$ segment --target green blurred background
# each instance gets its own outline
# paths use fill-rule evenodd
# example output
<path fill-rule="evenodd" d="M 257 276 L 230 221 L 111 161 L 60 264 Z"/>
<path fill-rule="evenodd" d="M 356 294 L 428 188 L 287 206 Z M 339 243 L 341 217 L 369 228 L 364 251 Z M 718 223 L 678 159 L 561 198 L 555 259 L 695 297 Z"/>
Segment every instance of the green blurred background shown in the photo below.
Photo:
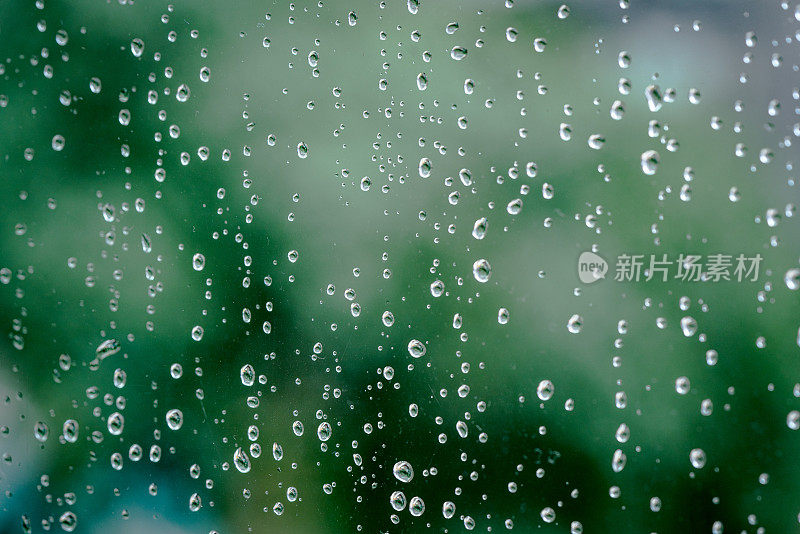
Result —
<path fill-rule="evenodd" d="M 798 406 L 798 292 L 790 271 L 798 267 L 796 170 L 798 18 L 794 6 L 757 2 L 569 2 L 392 2 L 25 2 L 0 4 L 0 323 L 6 334 L 0 348 L 0 532 L 102 532 L 500 532 L 787 532 L 799 530 L 798 436 L 790 419 Z M 619 253 L 763 255 L 758 282 L 600 282 L 586 286 L 577 279 L 577 257 L 592 249 L 613 263 Z M 421 516 L 391 508 L 394 491 L 425 501 Z M 640 155 L 657 149 L 661 161 L 654 175 L 642 173 Z M 665 102 L 656 112 L 648 108 L 644 88 L 658 84 Z M 412 463 L 415 477 L 404 484 L 391 471 L 401 459 Z M 471 271 L 479 258 L 492 264 L 489 281 L 479 284 Z M 78 441 L 65 442 L 61 428 L 70 418 L 79 424 Z M 113 338 L 121 349 L 98 362 L 96 348 Z M 245 450 L 252 468 L 244 474 L 234 466 L 234 451 Z M 552 380 L 555 394 L 545 402 L 536 395 L 541 380 Z M 175 408 L 184 416 L 179 430 L 169 428 L 165 414 Z M 115 412 L 125 417 L 122 433 L 112 434 L 107 421 Z M 695 319 L 698 331 L 686 337 L 679 325 L 683 316 Z M 412 359 L 407 347 L 412 339 L 425 343 L 425 355 Z M 473 223 L 486 217 L 486 238 L 472 237 Z M 239 370 L 250 364 L 257 380 L 244 386 Z M 703 449 L 705 466 L 692 466 L 690 450 Z M 582 317 L 578 334 L 566 329 L 573 314 Z M 50 430 L 43 442 L 33 435 L 40 421 Z M 326 442 L 317 433 L 323 421 L 333 429 Z M 605 140 L 598 151 L 586 143 L 593 134 Z M 680 377 L 690 380 L 688 393 L 675 390 Z M 441 512 L 447 500 L 456 506 L 452 519 Z M 617 449 L 628 461 L 611 467 Z M 521 198 L 519 214 L 506 207 Z"/>

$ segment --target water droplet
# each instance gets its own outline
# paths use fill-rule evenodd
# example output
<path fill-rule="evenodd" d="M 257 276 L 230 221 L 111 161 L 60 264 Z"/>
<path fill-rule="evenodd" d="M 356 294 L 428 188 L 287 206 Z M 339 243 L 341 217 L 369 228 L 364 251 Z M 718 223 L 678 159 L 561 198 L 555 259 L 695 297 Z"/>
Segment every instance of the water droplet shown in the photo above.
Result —
<path fill-rule="evenodd" d="M 484 238 L 486 234 L 488 222 L 486 218 L 482 216 L 482 218 L 476 220 L 473 225 L 472 236 L 476 239 L 480 240 Z"/>
<path fill-rule="evenodd" d="M 430 286 L 430 292 L 433 297 L 441 297 L 444 292 L 444 283 L 440 280 L 436 279 Z"/>
<path fill-rule="evenodd" d="M 453 517 L 455 513 L 456 508 L 455 504 L 451 501 L 445 501 L 442 506 L 442 513 L 444 518 L 449 519 Z"/>
<path fill-rule="evenodd" d="M 192 265 L 195 271 L 202 271 L 205 265 L 205 256 L 200 253 L 195 253 L 192 260 Z"/>
<path fill-rule="evenodd" d="M 65 146 L 65 139 L 63 135 L 57 134 L 52 138 L 51 146 L 53 150 L 59 152 L 63 150 Z"/>
<path fill-rule="evenodd" d="M 551 523 L 556 519 L 556 514 L 554 510 L 550 507 L 546 507 L 541 511 L 540 515 L 543 521 L 547 523 Z"/>
<path fill-rule="evenodd" d="M 241 383 L 245 386 L 249 387 L 254 385 L 255 379 L 255 373 L 254 369 L 251 364 L 247 364 L 240 368 L 240 375 Z"/>
<path fill-rule="evenodd" d="M 198 342 L 202 339 L 204 331 L 202 327 L 198 325 L 194 327 L 193 327 L 191 332 L 191 336 L 194 341 L 198 341 Z"/>
<path fill-rule="evenodd" d="M 276 442 L 274 442 L 272 447 L 273 453 L 273 457 L 276 461 L 280 461 L 283 457 L 283 450 L 281 445 Z"/>
<path fill-rule="evenodd" d="M 389 310 L 383 312 L 381 319 L 383 324 L 387 327 L 391 327 L 394 323 L 395 319 L 393 315 Z"/>
<path fill-rule="evenodd" d="M 504 325 L 508 323 L 509 322 L 510 314 L 508 309 L 501 307 L 498 311 L 498 323 L 502 325 Z"/>
<path fill-rule="evenodd" d="M 656 85 L 650 84 L 645 89 L 645 95 L 648 106 L 651 112 L 656 112 L 660 110 L 662 106 L 663 101 L 663 97 L 660 88 Z"/>
<path fill-rule="evenodd" d="M 681 329 L 685 337 L 691 337 L 696 333 L 697 329 L 697 322 L 693 317 L 689 316 L 684 316 L 680 321 Z"/>
<path fill-rule="evenodd" d="M 540 400 L 545 401 L 551 399 L 554 393 L 554 384 L 549 380 L 541 380 L 537 387 L 537 395 Z"/>
<path fill-rule="evenodd" d="M 132 41 L 130 46 L 132 54 L 137 58 L 142 56 L 144 49 L 145 45 L 143 40 L 139 38 L 134 38 Z"/>
<path fill-rule="evenodd" d="M 589 147 L 593 149 L 598 150 L 602 148 L 605 142 L 605 138 L 601 135 L 597 134 L 594 134 L 589 137 L 588 142 Z"/>
<path fill-rule="evenodd" d="M 612 460 L 612 468 L 613 472 L 617 473 L 622 471 L 626 464 L 627 458 L 623 451 L 618 449 L 613 453 Z"/>
<path fill-rule="evenodd" d="M 34 436 L 36 440 L 43 443 L 48 439 L 49 435 L 49 428 L 46 423 L 42 422 L 43 421 L 38 421 L 34 426 Z"/>
<path fill-rule="evenodd" d="M 110 434 L 117 436 L 122 434 L 124 427 L 124 417 L 118 412 L 114 412 L 108 417 L 107 422 L 107 428 Z"/>
<path fill-rule="evenodd" d="M 181 84 L 178 88 L 176 92 L 176 98 L 179 102 L 183 103 L 187 101 L 190 97 L 191 93 L 189 87 L 185 84 Z"/>
<path fill-rule="evenodd" d="M 792 430 L 796 430 L 800 429 L 800 411 L 793 410 L 788 413 L 786 421 L 788 427 Z"/>
<path fill-rule="evenodd" d="M 414 472 L 413 468 L 409 462 L 405 461 L 399 461 L 394 464 L 393 469 L 393 473 L 396 479 L 402 482 L 407 483 L 411 481 L 414 476 Z"/>
<path fill-rule="evenodd" d="M 62 430 L 62 434 L 66 442 L 70 443 L 74 443 L 77 441 L 79 433 L 79 425 L 76 420 L 71 419 L 67 419 L 63 424 Z"/>
<path fill-rule="evenodd" d="M 183 413 L 178 409 L 170 409 L 166 414 L 166 420 L 168 427 L 172 430 L 176 431 L 180 429 L 183 423 Z"/>
<path fill-rule="evenodd" d="M 628 441 L 630 437 L 630 430 L 627 424 L 621 423 L 615 433 L 616 440 L 620 443 L 624 443 Z"/>
<path fill-rule="evenodd" d="M 234 464 L 238 471 L 242 473 L 248 473 L 251 469 L 251 463 L 249 458 L 242 448 L 238 447 L 234 453 L 233 460 Z"/>
<path fill-rule="evenodd" d="M 651 511 L 655 512 L 659 512 L 661 509 L 662 504 L 660 498 L 654 496 L 650 500 L 650 507 Z"/>
<path fill-rule="evenodd" d="M 416 339 L 412 339 L 408 344 L 407 348 L 410 355 L 414 358 L 419 358 L 425 355 L 426 351 L 426 347 L 422 342 Z"/>
<path fill-rule="evenodd" d="M 412 497 L 409 503 L 409 511 L 413 517 L 417 517 L 421 516 L 425 510 L 425 504 L 422 498 L 416 496 Z"/>
<path fill-rule="evenodd" d="M 612 119 L 617 120 L 621 120 L 623 117 L 625 112 L 624 103 L 619 100 L 615 100 L 611 106 L 610 115 Z"/>
<path fill-rule="evenodd" d="M 71 511 L 67 511 L 62 514 L 59 518 L 59 522 L 62 529 L 66 532 L 73 532 L 77 525 L 77 518 L 76 514 Z"/>
<path fill-rule="evenodd" d="M 100 360 L 102 360 L 117 353 L 122 349 L 121 345 L 118 340 L 114 339 L 109 339 L 102 342 L 96 349 L 96 357 Z"/>
<path fill-rule="evenodd" d="M 465 422 L 460 420 L 456 422 L 456 428 L 457 432 L 461 438 L 466 438 L 468 435 L 468 428 Z"/>
<path fill-rule="evenodd" d="M 691 465 L 696 469 L 700 469 L 704 467 L 706 463 L 706 455 L 704 451 L 700 448 L 696 448 L 691 450 L 689 456 Z"/>
<path fill-rule="evenodd" d="M 406 506 L 407 502 L 405 494 L 401 491 L 394 491 L 390 497 L 390 503 L 392 507 L 395 511 L 402 511 Z"/>
<path fill-rule="evenodd" d="M 102 83 L 100 79 L 96 77 L 92 77 L 90 80 L 89 84 L 91 92 L 97 94 L 101 92 L 102 87 Z"/>
<path fill-rule="evenodd" d="M 431 175 L 432 165 L 431 161 L 427 158 L 421 158 L 419 162 L 418 171 L 420 177 L 425 178 L 429 178 Z"/>
<path fill-rule="evenodd" d="M 784 277 L 784 281 L 786 285 L 789 289 L 794 291 L 800 289 L 800 268 L 792 268 L 787 271 Z"/>
<path fill-rule="evenodd" d="M 452 59 L 459 61 L 466 57 L 468 52 L 467 49 L 461 46 L 456 46 L 451 49 L 450 55 Z"/>
<path fill-rule="evenodd" d="M 305 142 L 300 142 L 297 146 L 297 154 L 299 158 L 304 159 L 307 157 L 308 153 L 308 147 Z"/>
<path fill-rule="evenodd" d="M 522 208 L 522 200 L 518 198 L 511 201 L 507 204 L 506 211 L 511 215 L 516 215 L 520 213 Z"/>
<path fill-rule="evenodd" d="M 568 330 L 570 333 L 577 334 L 581 332 L 583 322 L 583 318 L 577 314 L 573 314 L 569 319 L 567 325 Z"/>
<path fill-rule="evenodd" d="M 491 266 L 487 260 L 483 259 L 479 259 L 473 263 L 473 275 L 476 280 L 481 283 L 486 283 L 491 276 Z"/>
<path fill-rule="evenodd" d="M 318 437 L 320 441 L 324 442 L 329 440 L 332 434 L 332 430 L 331 425 L 327 422 L 323 422 L 318 426 L 317 433 Z"/>
<path fill-rule="evenodd" d="M 687 377 L 681 376 L 676 379 L 675 384 L 675 388 L 677 393 L 683 395 L 687 394 L 690 390 L 691 386 L 690 381 Z"/>
<path fill-rule="evenodd" d="M 304 431 L 304 427 L 302 423 L 298 420 L 296 420 L 292 425 L 292 429 L 294 434 L 299 437 L 303 435 Z"/>
<path fill-rule="evenodd" d="M 559 135 L 562 140 L 567 141 L 571 140 L 572 130 L 571 125 L 566 123 L 561 123 L 559 127 Z"/>
<path fill-rule="evenodd" d="M 141 244 L 143 252 L 148 253 L 152 252 L 152 245 L 150 237 L 146 234 L 144 233 L 142 234 L 141 235 Z"/>
<path fill-rule="evenodd" d="M 464 82 L 464 90 L 465 94 L 469 95 L 473 94 L 475 85 L 475 82 L 471 79 L 466 79 Z"/>
<path fill-rule="evenodd" d="M 649 175 L 654 175 L 656 172 L 660 161 L 660 157 L 657 151 L 653 150 L 647 150 L 641 154 L 641 168 L 644 174 Z"/>

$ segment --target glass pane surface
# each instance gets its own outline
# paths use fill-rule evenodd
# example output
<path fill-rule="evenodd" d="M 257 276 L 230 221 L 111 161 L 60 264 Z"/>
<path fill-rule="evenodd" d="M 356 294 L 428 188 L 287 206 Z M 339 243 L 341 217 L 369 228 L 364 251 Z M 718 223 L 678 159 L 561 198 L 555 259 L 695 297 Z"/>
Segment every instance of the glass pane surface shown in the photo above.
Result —
<path fill-rule="evenodd" d="M 796 214 L 800 132 L 800 6 L 795 2 L 594 0 L 461 2 L 428 0 L 251 2 L 245 1 L 19 0 L 0 5 L 0 532 L 321 533 L 357 532 L 786 533 L 800 529 L 800 233 Z"/>

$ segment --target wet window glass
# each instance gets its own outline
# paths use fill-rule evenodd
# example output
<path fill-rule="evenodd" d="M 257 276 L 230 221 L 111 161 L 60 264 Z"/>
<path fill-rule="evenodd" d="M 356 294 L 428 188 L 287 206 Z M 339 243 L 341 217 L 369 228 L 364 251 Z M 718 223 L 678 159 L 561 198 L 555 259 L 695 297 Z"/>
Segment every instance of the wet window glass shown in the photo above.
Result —
<path fill-rule="evenodd" d="M 800 235 L 797 218 L 800 121 L 800 4 L 787 1 L 501 0 L 490 2 L 411 0 L 252 2 L 243 1 L 19 0 L 0 6 L 0 532 L 328 533 L 353 532 L 785 533 L 800 529 Z"/>

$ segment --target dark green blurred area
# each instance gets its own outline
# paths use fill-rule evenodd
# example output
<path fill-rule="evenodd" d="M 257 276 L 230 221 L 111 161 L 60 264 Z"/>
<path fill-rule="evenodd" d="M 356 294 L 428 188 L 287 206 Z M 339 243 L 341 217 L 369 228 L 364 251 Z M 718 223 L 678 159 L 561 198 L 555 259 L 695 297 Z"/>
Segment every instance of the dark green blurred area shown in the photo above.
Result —
<path fill-rule="evenodd" d="M 799 265 L 796 198 L 798 18 L 788 5 L 736 2 L 569 3 L 569 17 L 558 17 L 559 2 L 423 2 L 415 15 L 406 3 L 81 2 L 8 2 L 0 5 L 0 325 L 5 333 L 0 350 L 0 532 L 63 531 L 62 514 L 75 513 L 78 532 L 461 532 L 474 521 L 476 531 L 571 532 L 648 532 L 791 532 L 799 528 L 798 436 L 787 419 L 798 406 L 798 294 L 783 277 Z M 620 253 L 763 255 L 758 282 L 579 282 L 576 258 L 592 248 L 612 263 Z M 417 517 L 389 505 L 393 491 L 423 498 L 426 511 Z M 675 98 L 650 112 L 643 91 L 653 83 Z M 652 148 L 661 154 L 657 173 L 643 175 L 639 156 Z M 472 263 L 485 257 L 493 268 L 487 284 L 474 279 Z M 411 462 L 416 476 L 403 484 L 391 472 L 399 460 Z M 97 346 L 115 338 L 122 350 L 95 364 Z M 232 465 L 237 447 L 247 450 L 253 468 L 242 474 Z M 77 443 L 64 442 L 61 425 L 70 418 L 80 423 Z M 115 411 L 124 415 L 124 432 L 113 436 L 106 423 Z M 184 425 L 171 431 L 164 414 L 180 408 Z M 425 355 L 415 360 L 406 348 L 413 338 L 426 344 Z M 260 380 L 243 386 L 239 370 L 249 363 Z M 542 379 L 556 385 L 551 400 L 536 397 Z M 486 238 L 472 238 L 473 222 L 488 218 Z M 580 333 L 569 333 L 566 322 L 576 313 L 583 319 Z M 688 454 L 702 448 L 707 464 L 695 469 Z M 686 337 L 679 322 L 694 317 L 698 332 Z M 628 458 L 623 470 L 611 469 L 616 449 Z M 50 428 L 46 441 L 33 438 L 37 421 Z M 616 99 L 625 105 L 621 121 L 608 114 Z M 323 420 L 333 428 L 326 442 L 316 432 Z M 599 151 L 586 144 L 593 133 L 606 140 Z M 690 379 L 688 394 L 675 391 L 680 376 Z M 627 442 L 614 437 L 623 422 L 631 431 Z M 417 170 L 423 157 L 432 163 L 429 178 Z M 452 519 L 441 513 L 445 500 L 456 504 Z M 175 97 L 182 83 L 191 90 L 185 103 Z M 145 43 L 140 58 L 131 52 L 134 38 Z M 192 268 L 196 252 L 206 258 L 202 271 Z M 137 462 L 128 453 L 135 443 L 145 452 Z M 430 292 L 436 279 L 445 284 L 442 297 Z M 469 51 L 460 61 L 450 55 L 457 45 Z M 570 124 L 571 139 L 559 137 L 560 124 Z M 619 93 L 620 77 L 630 81 L 630 94 Z M 507 325 L 497 321 L 500 307 L 511 314 Z M 696 105 L 686 97 L 693 88 L 703 95 Z M 534 38 L 547 40 L 544 52 L 534 51 Z M 52 148 L 56 134 L 66 139 L 62 151 Z M 629 68 L 619 66 L 622 50 L 632 58 Z M 749 48 L 744 35 L 753 31 L 759 43 Z M 547 507 L 556 511 L 553 523 L 541 517 Z M 505 208 L 521 198 L 520 214 Z M 654 119 L 661 133 L 647 135 Z M 195 493 L 203 506 L 189 509 Z M 472 184 L 458 178 L 468 168 Z"/>

